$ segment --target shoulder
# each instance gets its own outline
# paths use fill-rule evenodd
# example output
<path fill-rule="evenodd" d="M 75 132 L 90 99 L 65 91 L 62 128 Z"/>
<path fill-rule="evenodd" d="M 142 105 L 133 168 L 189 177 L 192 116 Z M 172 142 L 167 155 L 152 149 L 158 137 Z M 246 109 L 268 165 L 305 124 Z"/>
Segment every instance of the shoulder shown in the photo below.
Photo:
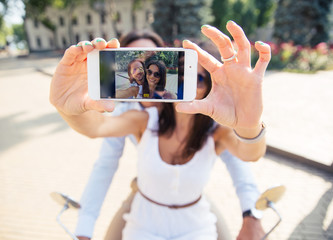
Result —
<path fill-rule="evenodd" d="M 126 112 L 121 115 L 121 120 L 127 122 L 126 125 L 129 128 L 127 129 L 131 129 L 132 134 L 136 137 L 138 141 L 139 141 L 143 133 L 146 129 L 148 124 L 149 116 L 149 115 L 146 111 L 142 110 L 137 110 L 133 109 Z"/>

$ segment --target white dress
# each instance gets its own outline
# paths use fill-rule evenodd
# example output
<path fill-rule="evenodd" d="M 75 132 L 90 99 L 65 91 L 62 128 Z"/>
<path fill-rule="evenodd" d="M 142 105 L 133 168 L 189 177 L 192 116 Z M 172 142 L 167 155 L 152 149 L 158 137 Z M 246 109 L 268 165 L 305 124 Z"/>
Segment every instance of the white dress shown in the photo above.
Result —
<path fill-rule="evenodd" d="M 203 192 L 203 189 L 209 178 L 210 173 L 217 157 L 215 151 L 214 141 L 212 137 L 208 137 L 207 141 L 204 145 L 193 157 L 189 162 L 181 165 L 172 165 L 163 161 L 159 153 L 159 140 L 157 132 L 158 128 L 158 110 L 154 107 L 146 109 L 149 114 L 149 118 L 147 128 L 142 137 L 138 147 L 138 187 L 145 196 L 156 202 L 168 205 L 184 205 L 193 202 L 199 198 Z M 202 240 L 217 240 L 216 224 L 216 217 L 209 210 L 209 204 L 204 196 L 195 204 L 186 208 L 173 209 L 155 204 L 145 198 L 139 193 L 137 193 L 132 203 L 130 214 L 125 214 L 124 217 L 127 223 L 123 231 L 123 240 L 167 240 Z"/>

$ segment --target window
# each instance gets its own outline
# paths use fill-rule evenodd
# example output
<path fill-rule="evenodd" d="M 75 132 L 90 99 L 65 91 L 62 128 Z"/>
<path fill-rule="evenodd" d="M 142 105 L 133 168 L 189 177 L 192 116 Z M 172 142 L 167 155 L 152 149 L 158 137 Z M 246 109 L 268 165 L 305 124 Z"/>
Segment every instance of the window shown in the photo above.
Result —
<path fill-rule="evenodd" d="M 92 41 L 94 38 L 93 34 L 91 33 L 87 34 L 89 35 L 89 41 Z"/>
<path fill-rule="evenodd" d="M 78 33 L 77 35 L 76 33 L 75 38 L 76 43 L 79 43 L 80 41 L 80 37 Z"/>
<path fill-rule="evenodd" d="M 78 21 L 76 16 L 75 15 L 72 19 L 72 25 L 78 25 Z"/>
<path fill-rule="evenodd" d="M 34 19 L 34 24 L 35 28 L 38 28 L 39 24 L 38 20 L 36 19 Z"/>
<path fill-rule="evenodd" d="M 121 22 L 121 13 L 118 11 L 117 10 L 116 17 L 116 22 L 119 22 L 117 23 Z"/>
<path fill-rule="evenodd" d="M 89 14 L 88 13 L 86 17 L 87 23 L 87 24 L 91 24 L 92 23 L 91 19 L 91 15 Z"/>
<path fill-rule="evenodd" d="M 150 24 L 154 22 L 154 17 L 153 13 L 149 10 L 147 11 L 146 12 L 146 22 Z"/>
<path fill-rule="evenodd" d="M 64 26 L 64 18 L 63 17 L 59 17 L 59 22 L 60 26 Z"/>
<path fill-rule="evenodd" d="M 67 46 L 67 42 L 65 37 L 62 37 L 62 43 L 64 48 L 68 47 Z"/>
<path fill-rule="evenodd" d="M 38 37 L 36 38 L 37 46 L 40 48 L 42 48 L 42 43 L 40 38 Z"/>
<path fill-rule="evenodd" d="M 102 11 L 100 15 L 100 20 L 102 24 L 105 24 L 106 20 L 106 15 L 104 11 Z"/>
<path fill-rule="evenodd" d="M 102 33 L 102 37 L 105 41 L 106 40 L 108 39 L 106 33 Z"/>
<path fill-rule="evenodd" d="M 51 48 L 54 46 L 54 42 L 52 38 L 49 39 L 49 44 Z"/>

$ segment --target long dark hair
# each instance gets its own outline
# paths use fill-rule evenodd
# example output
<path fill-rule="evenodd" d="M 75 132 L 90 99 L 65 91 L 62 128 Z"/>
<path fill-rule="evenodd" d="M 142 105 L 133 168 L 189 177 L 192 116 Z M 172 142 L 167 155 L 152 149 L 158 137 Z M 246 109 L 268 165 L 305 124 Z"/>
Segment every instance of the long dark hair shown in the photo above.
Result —
<path fill-rule="evenodd" d="M 183 145 L 183 149 L 180 155 L 174 157 L 178 158 L 187 159 L 191 157 L 198 151 L 201 149 L 207 140 L 208 136 L 211 135 L 215 128 L 214 120 L 207 116 L 202 114 L 195 114 L 190 131 L 182 144 Z M 159 136 L 163 135 L 167 136 L 171 136 L 176 127 L 175 110 L 172 103 L 164 103 L 161 111 L 159 117 L 159 129 L 158 134 Z M 200 42 L 196 41 L 200 47 L 208 52 L 215 57 L 218 58 L 219 54 L 216 50 L 215 46 L 210 44 L 206 42 Z M 207 88 L 204 97 L 205 97 L 209 94 L 212 85 L 210 75 L 206 70 L 206 77 L 204 78 L 204 82 Z"/>
<path fill-rule="evenodd" d="M 184 141 L 184 147 L 182 152 L 180 156 L 176 156 L 182 158 L 187 159 L 195 154 L 203 146 L 211 132 L 214 126 L 214 122 L 211 118 L 201 114 L 195 114 L 192 127 L 193 130 L 188 133 L 188 135 Z M 175 111 L 172 103 L 163 103 L 163 105 L 159 115 L 159 126 L 158 135 L 161 136 L 162 135 L 171 136 L 176 126 Z M 142 39 L 148 39 L 155 43 L 157 47 L 165 47 L 163 40 L 155 33 L 148 30 L 143 31 L 133 31 L 127 34 L 122 36 L 119 40 L 121 46 L 124 47 L 137 40 Z M 211 88 L 211 84 L 210 77 L 206 77 L 205 81 L 207 88 L 205 96 L 209 93 Z M 199 44 L 203 49 L 211 53 L 210 49 L 205 49 L 204 44 Z M 214 47 L 214 51 L 216 52 Z"/>
<path fill-rule="evenodd" d="M 178 158 L 187 159 L 191 157 L 199 150 L 200 150 L 205 143 L 208 137 L 213 131 L 214 124 L 214 120 L 207 116 L 202 114 L 195 114 L 193 119 L 192 126 L 190 131 L 182 144 L 184 146 L 182 151 L 180 155 L 173 157 Z M 174 106 L 170 103 L 164 103 L 161 111 L 159 115 L 159 128 L 158 135 L 160 136 L 164 135 L 167 136 L 171 136 L 176 126 L 175 111 Z M 208 85 L 204 97 L 207 96 L 211 89 Z"/>

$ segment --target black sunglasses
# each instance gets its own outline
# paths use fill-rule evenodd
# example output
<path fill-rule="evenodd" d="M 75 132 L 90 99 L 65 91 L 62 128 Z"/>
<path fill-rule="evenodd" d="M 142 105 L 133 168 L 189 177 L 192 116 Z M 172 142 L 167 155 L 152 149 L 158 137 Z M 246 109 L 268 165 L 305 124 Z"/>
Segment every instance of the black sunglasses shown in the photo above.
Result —
<path fill-rule="evenodd" d="M 147 72 L 149 76 L 153 74 L 154 77 L 156 78 L 160 78 L 160 73 L 158 72 L 154 72 L 149 69 L 148 68 Z"/>

